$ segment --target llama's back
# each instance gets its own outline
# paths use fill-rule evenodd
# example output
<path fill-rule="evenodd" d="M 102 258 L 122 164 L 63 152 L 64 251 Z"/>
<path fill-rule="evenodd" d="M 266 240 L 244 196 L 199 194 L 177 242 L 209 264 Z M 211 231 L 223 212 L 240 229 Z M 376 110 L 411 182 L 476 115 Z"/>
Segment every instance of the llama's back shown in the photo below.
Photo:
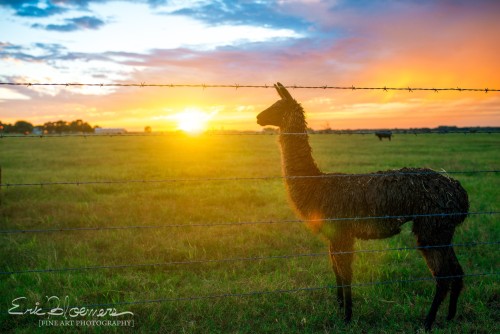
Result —
<path fill-rule="evenodd" d="M 468 212 L 469 205 L 467 193 L 458 181 L 442 174 L 426 168 L 404 168 L 397 170 L 390 170 L 376 173 L 372 176 L 364 176 L 363 184 L 360 188 L 363 194 L 367 207 L 381 215 L 388 213 L 405 215 L 420 214 L 460 213 Z"/>
<path fill-rule="evenodd" d="M 371 175 L 347 175 L 322 179 L 310 195 L 309 202 L 309 220 L 319 216 L 324 219 L 374 217 L 370 219 L 352 219 L 327 222 L 328 230 L 335 230 L 340 229 L 354 233 L 356 237 L 364 239 L 373 239 L 389 237 L 400 232 L 400 226 L 411 220 L 418 221 L 420 216 L 447 214 L 442 216 L 434 216 L 427 221 L 431 221 L 435 228 L 453 229 L 464 220 L 467 215 L 454 215 L 458 213 L 467 213 L 469 208 L 467 193 L 458 181 L 429 169 L 413 168 L 403 168 L 403 169 L 378 172 Z M 312 203 L 318 203 L 317 208 Z M 379 218 L 388 216 L 394 218 Z"/>

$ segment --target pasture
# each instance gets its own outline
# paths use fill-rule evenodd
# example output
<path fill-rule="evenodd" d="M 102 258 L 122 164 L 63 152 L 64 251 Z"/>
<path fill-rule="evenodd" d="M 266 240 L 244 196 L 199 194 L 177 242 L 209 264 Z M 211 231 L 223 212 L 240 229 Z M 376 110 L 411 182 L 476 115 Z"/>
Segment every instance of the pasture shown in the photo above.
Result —
<path fill-rule="evenodd" d="M 2 272 L 46 269 L 145 264 L 158 264 L 148 266 L 8 274 L 0 275 L 1 295 L 0 333 L 69 332 L 64 326 L 38 326 L 47 316 L 7 314 L 15 298 L 26 297 L 24 306 L 33 308 L 38 300 L 42 307 L 49 307 L 46 296 L 68 297 L 70 306 L 87 306 L 129 302 L 137 303 L 113 306 L 120 312 L 129 311 L 135 314 L 115 318 L 134 320 L 134 327 L 74 326 L 69 330 L 82 332 L 235 333 L 410 333 L 420 331 L 434 292 L 434 281 L 406 282 L 353 287 L 354 316 L 352 324 L 344 325 L 331 289 L 323 288 L 302 291 L 252 294 L 258 292 L 334 286 L 335 280 L 327 255 L 295 256 L 327 252 L 327 243 L 301 223 L 291 222 L 296 219 L 288 204 L 283 180 L 275 178 L 266 180 L 221 180 L 1 187 L 0 230 L 14 230 L 210 224 L 234 222 L 289 222 L 219 226 L 186 226 L 30 233 L 0 233 L 0 267 Z M 129 137 L 5 138 L 0 140 L 0 163 L 3 183 L 59 182 L 269 177 L 282 175 L 277 136 L 177 136 Z M 500 165 L 500 137 L 496 134 L 430 134 L 426 135 L 395 135 L 392 141 L 380 141 L 373 135 L 311 135 L 313 155 L 323 172 L 360 173 L 404 167 L 427 167 L 446 171 L 498 170 Z M 460 299 L 457 318 L 449 323 L 445 320 L 447 301 L 441 307 L 434 329 L 435 333 L 491 333 L 497 330 L 500 319 L 500 296 L 498 276 L 465 277 L 466 286 Z M 431 276 L 420 254 L 415 250 L 356 253 L 354 264 L 354 284 L 427 278 Z M 471 212 L 500 210 L 500 175 L 493 173 L 453 174 L 469 193 Z M 498 244 L 455 248 L 466 275 L 499 272 Z M 473 215 L 457 228 L 454 243 L 500 241 L 499 215 Z M 356 249 L 380 249 L 416 246 L 409 222 L 400 235 L 385 240 L 357 242 Z M 197 263 L 168 263 L 243 258 L 278 257 L 283 255 L 291 257 Z"/>

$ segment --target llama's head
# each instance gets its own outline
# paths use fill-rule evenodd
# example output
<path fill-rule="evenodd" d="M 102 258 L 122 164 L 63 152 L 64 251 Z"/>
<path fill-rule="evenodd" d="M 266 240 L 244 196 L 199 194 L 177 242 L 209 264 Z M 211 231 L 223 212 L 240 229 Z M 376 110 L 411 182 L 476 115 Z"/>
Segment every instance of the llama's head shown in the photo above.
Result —
<path fill-rule="evenodd" d="M 295 110 L 298 104 L 292 97 L 285 87 L 279 82 L 274 85 L 281 99 L 276 102 L 271 106 L 265 110 L 260 113 L 257 117 L 257 123 L 262 126 L 273 126 L 282 127 L 285 119 L 291 111 Z"/>

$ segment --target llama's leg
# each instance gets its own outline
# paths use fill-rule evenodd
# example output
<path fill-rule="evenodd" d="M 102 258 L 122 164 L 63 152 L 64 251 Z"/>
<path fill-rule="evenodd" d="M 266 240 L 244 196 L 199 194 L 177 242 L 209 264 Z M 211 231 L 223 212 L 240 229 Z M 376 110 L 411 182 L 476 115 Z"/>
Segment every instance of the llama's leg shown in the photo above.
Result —
<path fill-rule="evenodd" d="M 424 327 L 426 331 L 430 331 L 434 322 L 436 318 L 437 312 L 439 307 L 445 298 L 448 292 L 449 288 L 449 282 L 443 279 L 440 279 L 440 275 L 435 275 L 436 281 L 436 290 L 433 301 L 430 308 L 428 313 L 424 322 Z"/>
<path fill-rule="evenodd" d="M 422 249 L 421 252 L 424 257 L 429 268 L 436 280 L 436 290 L 433 301 L 425 320 L 424 325 L 426 331 L 430 331 L 433 323 L 434 323 L 438 309 L 445 298 L 450 288 L 450 284 L 453 279 L 448 277 L 455 275 L 455 267 L 452 255 L 450 251 L 449 247 L 438 247 L 434 248 L 430 248 Z M 449 244 L 451 241 L 451 237 L 449 238 L 443 238 L 443 240 L 431 242 L 431 244 L 419 241 L 419 246 L 432 246 Z M 456 294 L 456 298 L 458 298 L 458 294 Z"/>
<path fill-rule="evenodd" d="M 463 277 L 462 277 L 464 273 L 460 264 L 453 249 L 450 246 L 449 250 L 451 259 L 453 259 L 453 276 L 459 276 L 454 278 L 453 279 L 451 285 L 450 299 L 448 317 L 447 315 L 447 320 L 452 320 L 456 314 L 457 308 L 457 304 L 459 296 L 463 287 Z"/>
<path fill-rule="evenodd" d="M 337 289 L 337 301 L 341 310 L 344 306 L 344 292 L 342 278 L 339 273 L 338 266 L 337 268 L 337 263 L 333 254 L 331 253 L 333 252 L 332 245 L 330 245 L 330 257 L 333 271 L 334 271 L 336 279 Z"/>
<path fill-rule="evenodd" d="M 350 322 L 352 315 L 352 295 L 351 291 L 352 275 L 352 264 L 353 256 L 352 249 L 353 251 L 354 238 L 346 237 L 341 240 L 331 240 L 330 245 L 330 253 L 335 274 L 336 274 L 338 287 L 337 291 L 337 295 L 340 305 L 344 307 L 344 318 L 345 322 Z"/>
<path fill-rule="evenodd" d="M 449 309 L 447 320 L 451 320 L 455 317 L 457 309 L 457 304 L 459 296 L 463 287 L 463 278 L 455 278 L 452 283 L 451 286 Z"/>
<path fill-rule="evenodd" d="M 427 249 L 421 251 L 426 261 L 428 266 L 436 280 L 436 290 L 433 301 L 424 322 L 425 331 L 430 331 L 433 323 L 434 323 L 437 313 L 439 307 L 447 295 L 450 285 L 450 281 L 441 277 L 451 276 L 451 272 L 443 267 L 447 267 L 446 260 L 445 251 L 439 248 L 433 249 Z"/>
<path fill-rule="evenodd" d="M 349 272 L 344 273 L 345 281 L 344 291 L 345 307 L 344 319 L 346 323 L 350 322 L 352 317 L 352 293 L 351 289 L 352 277 L 352 271 L 351 267 L 352 259 L 352 253 L 350 256 L 349 264 L 345 266 L 348 271 Z"/>
<path fill-rule="evenodd" d="M 461 275 L 461 268 L 451 247 L 439 247 L 451 244 L 452 239 L 454 232 L 454 227 L 451 222 L 444 221 L 440 219 L 424 218 L 414 219 L 413 231 L 417 238 L 417 243 L 419 247 L 424 247 L 420 250 L 432 274 L 436 281 L 436 290 L 433 301 L 426 317 L 424 325 L 426 331 L 430 331 L 440 305 L 442 303 L 450 289 L 450 285 L 456 281 L 452 277 L 456 275 Z M 453 314 L 456 309 L 456 300 L 458 296 L 460 288 L 460 279 L 455 284 L 455 290 L 453 300 L 453 306 L 450 305 L 450 310 Z"/>

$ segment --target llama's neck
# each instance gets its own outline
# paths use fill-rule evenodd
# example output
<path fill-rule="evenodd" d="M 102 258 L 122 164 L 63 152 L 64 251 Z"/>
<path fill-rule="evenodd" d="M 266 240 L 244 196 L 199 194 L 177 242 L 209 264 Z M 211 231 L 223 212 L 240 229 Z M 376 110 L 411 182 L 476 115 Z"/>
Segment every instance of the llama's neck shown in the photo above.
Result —
<path fill-rule="evenodd" d="M 307 133 L 307 125 L 302 107 L 298 104 L 296 106 L 296 110 L 292 110 L 286 118 L 286 124 L 281 127 L 280 141 L 282 154 L 283 172 L 286 177 L 293 176 L 311 176 L 320 175 L 321 173 L 312 156 L 312 151 Z"/>
<path fill-rule="evenodd" d="M 304 219 L 316 219 L 321 217 L 314 214 L 320 212 L 317 206 L 319 202 L 315 197 L 315 192 L 319 187 L 322 180 L 311 178 L 293 178 L 293 176 L 317 176 L 322 174 L 316 164 L 312 156 L 312 150 L 309 144 L 309 139 L 307 133 L 307 125 L 302 107 L 298 103 L 284 116 L 284 123 L 280 128 L 281 133 L 280 138 L 283 173 L 286 178 L 287 192 L 298 214 Z"/>

